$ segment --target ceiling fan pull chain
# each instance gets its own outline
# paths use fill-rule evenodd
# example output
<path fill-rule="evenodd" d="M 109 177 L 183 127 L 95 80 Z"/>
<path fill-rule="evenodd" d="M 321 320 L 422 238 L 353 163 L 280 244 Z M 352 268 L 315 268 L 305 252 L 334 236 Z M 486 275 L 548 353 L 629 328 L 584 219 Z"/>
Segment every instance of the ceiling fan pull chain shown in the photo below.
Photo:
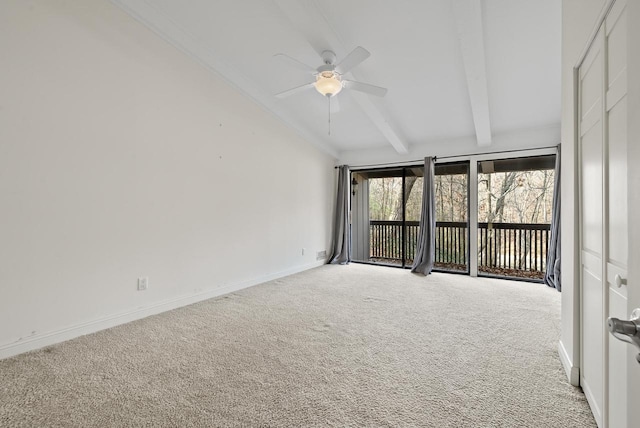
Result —
<path fill-rule="evenodd" d="M 328 134 L 330 137 L 331 133 L 331 96 L 329 95 L 327 95 L 328 101 Z"/>

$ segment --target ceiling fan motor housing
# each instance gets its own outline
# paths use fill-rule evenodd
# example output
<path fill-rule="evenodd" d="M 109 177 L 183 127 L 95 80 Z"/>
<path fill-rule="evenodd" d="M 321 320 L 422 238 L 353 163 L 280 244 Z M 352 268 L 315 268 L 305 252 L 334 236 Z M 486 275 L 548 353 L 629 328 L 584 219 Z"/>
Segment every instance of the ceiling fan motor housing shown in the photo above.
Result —
<path fill-rule="evenodd" d="M 336 56 L 335 52 L 328 50 L 326 50 L 322 52 L 321 56 L 325 65 L 331 65 L 335 64 Z"/>

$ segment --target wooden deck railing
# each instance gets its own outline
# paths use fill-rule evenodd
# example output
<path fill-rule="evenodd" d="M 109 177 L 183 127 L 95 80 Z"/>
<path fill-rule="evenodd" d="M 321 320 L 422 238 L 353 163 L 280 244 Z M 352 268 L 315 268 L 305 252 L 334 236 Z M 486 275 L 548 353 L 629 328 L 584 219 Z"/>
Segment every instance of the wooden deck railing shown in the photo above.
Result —
<path fill-rule="evenodd" d="M 479 266 L 484 266 L 496 268 L 544 272 L 546 268 L 547 251 L 550 232 L 550 224 L 510 223 L 479 223 L 479 251 L 478 258 Z"/>
<path fill-rule="evenodd" d="M 521 271 L 544 273 L 550 229 L 550 224 L 500 223 L 478 223 L 478 266 L 480 271 L 500 274 L 500 269 L 506 272 Z M 371 220 L 370 225 L 370 258 L 395 263 L 401 263 L 404 256 L 409 264 L 414 257 L 419 227 L 419 223 L 415 221 L 405 221 L 406 246 L 403 255 L 402 240 L 402 221 L 389 221 Z M 436 264 L 466 266 L 468 257 L 468 235 L 467 222 L 436 222 Z"/>

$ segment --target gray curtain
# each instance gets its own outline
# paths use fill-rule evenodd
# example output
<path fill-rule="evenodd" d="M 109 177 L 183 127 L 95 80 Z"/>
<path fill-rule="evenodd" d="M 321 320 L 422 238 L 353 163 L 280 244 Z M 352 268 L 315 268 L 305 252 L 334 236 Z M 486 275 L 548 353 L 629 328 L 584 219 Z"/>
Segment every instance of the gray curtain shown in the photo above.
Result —
<path fill-rule="evenodd" d="M 561 253 L 560 206 L 560 185 L 561 181 L 560 156 L 560 147 L 559 145 L 556 156 L 554 189 L 551 226 L 551 234 L 548 246 L 546 270 L 544 280 L 547 285 L 561 291 L 561 268 L 560 257 Z"/>
<path fill-rule="evenodd" d="M 349 213 L 350 184 L 349 177 L 349 167 L 346 165 L 338 167 L 338 182 L 336 208 L 334 220 L 332 252 L 330 257 L 328 263 L 334 263 L 345 264 L 351 262 L 351 243 L 350 236 Z"/>
<path fill-rule="evenodd" d="M 416 251 L 411 271 L 426 275 L 430 274 L 434 266 L 435 254 L 435 230 L 436 226 L 435 207 L 435 190 L 434 186 L 435 178 L 434 171 L 435 167 L 433 157 L 426 157 L 425 160 L 423 184 L 423 195 L 420 222 L 420 228 L 418 238 Z"/>

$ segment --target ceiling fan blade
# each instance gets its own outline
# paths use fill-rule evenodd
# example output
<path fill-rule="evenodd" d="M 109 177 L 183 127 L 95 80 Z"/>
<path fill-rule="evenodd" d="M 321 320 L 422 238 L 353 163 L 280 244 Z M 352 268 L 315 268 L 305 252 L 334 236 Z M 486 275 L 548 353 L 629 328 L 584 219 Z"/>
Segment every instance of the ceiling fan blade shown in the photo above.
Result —
<path fill-rule="evenodd" d="M 301 62 L 294 58 L 282 53 L 278 53 L 273 56 L 280 59 L 297 68 L 310 73 L 314 74 L 318 71 L 316 69 L 306 64 Z"/>
<path fill-rule="evenodd" d="M 352 51 L 336 65 L 336 70 L 342 74 L 346 73 L 369 57 L 371 55 L 369 51 L 360 46 L 358 46 Z"/>
<path fill-rule="evenodd" d="M 381 97 L 383 97 L 387 94 L 387 89 L 385 88 L 369 84 L 353 81 L 343 80 L 346 88 L 362 92 Z"/>
<path fill-rule="evenodd" d="M 314 87 L 314 82 L 312 82 L 296 87 L 295 87 L 279 93 L 274 96 L 277 98 L 281 98 L 279 99 L 285 98 L 296 93 L 306 90 L 306 89 Z"/>

